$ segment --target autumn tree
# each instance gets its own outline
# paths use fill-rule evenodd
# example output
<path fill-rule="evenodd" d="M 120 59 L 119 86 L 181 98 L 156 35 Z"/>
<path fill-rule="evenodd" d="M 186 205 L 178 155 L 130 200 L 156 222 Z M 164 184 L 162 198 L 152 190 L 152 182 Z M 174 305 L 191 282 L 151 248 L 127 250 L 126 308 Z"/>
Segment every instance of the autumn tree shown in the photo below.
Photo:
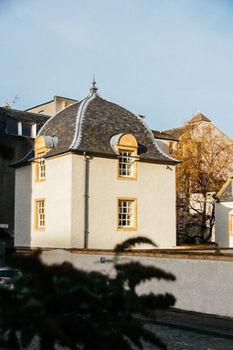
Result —
<path fill-rule="evenodd" d="M 109 274 L 98 271 L 86 271 L 76 268 L 68 262 L 48 266 L 43 263 L 38 255 L 16 256 L 8 262 L 13 267 L 21 268 L 22 275 L 15 284 L 15 288 L 10 290 L 0 288 L 0 335 L 2 335 L 2 346 L 14 349 L 25 349 L 30 345 L 42 350 L 52 350 L 60 348 L 68 349 L 99 350 L 118 350 L 143 349 L 143 342 L 148 342 L 165 350 L 167 345 L 155 334 L 146 328 L 145 329 L 143 319 L 137 316 L 154 315 L 157 309 L 166 309 L 175 304 L 175 298 L 170 294 L 137 294 L 137 287 L 141 283 L 153 279 L 175 281 L 174 275 L 154 266 L 148 266 L 134 260 L 120 260 L 120 254 L 138 244 L 142 243 L 155 245 L 150 239 L 139 237 L 130 239 L 115 247 L 115 256 L 109 266 Z"/>
<path fill-rule="evenodd" d="M 180 139 L 177 150 L 173 151 L 173 156 L 182 161 L 177 167 L 177 189 L 178 199 L 182 199 L 186 203 L 189 212 L 196 216 L 196 228 L 199 227 L 195 234 L 199 237 L 202 242 L 207 242 L 211 237 L 215 221 L 214 210 L 214 194 L 218 192 L 225 181 L 233 169 L 233 141 L 219 131 L 210 123 L 200 124 L 199 127 L 188 122 Z M 188 231 L 186 227 L 186 232 Z"/>

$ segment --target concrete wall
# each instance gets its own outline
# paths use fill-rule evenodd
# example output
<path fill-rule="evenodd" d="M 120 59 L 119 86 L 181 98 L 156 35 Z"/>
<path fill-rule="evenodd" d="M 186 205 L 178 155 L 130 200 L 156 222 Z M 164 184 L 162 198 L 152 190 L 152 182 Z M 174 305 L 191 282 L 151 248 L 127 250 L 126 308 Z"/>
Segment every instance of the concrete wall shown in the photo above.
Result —
<path fill-rule="evenodd" d="M 151 291 L 158 293 L 170 292 L 176 297 L 177 301 L 175 307 L 183 310 L 187 310 L 209 314 L 213 314 L 223 316 L 233 317 L 233 310 L 232 306 L 233 300 L 233 285 L 230 276 L 233 276 L 233 263 L 224 261 L 180 259 L 168 258 L 142 257 L 122 257 L 120 261 L 125 262 L 129 260 L 137 260 L 145 264 L 154 265 L 172 273 L 176 276 L 176 282 L 168 282 L 153 280 L 149 283 L 142 284 L 139 289 L 139 293 L 148 293 Z M 109 273 L 113 273 L 110 263 L 100 264 L 100 255 L 84 254 L 71 253 L 57 250 L 44 252 L 42 256 L 43 261 L 49 264 L 54 263 L 60 263 L 67 260 L 77 267 L 86 270 L 95 270 Z M 112 256 L 102 255 L 111 260 Z"/>
<path fill-rule="evenodd" d="M 137 167 L 137 181 L 117 179 L 118 169 L 118 159 L 112 159 L 93 157 L 90 161 L 90 172 L 89 179 L 90 185 L 89 202 L 90 206 L 89 211 L 89 248 L 98 249 L 112 249 L 117 243 L 121 242 L 127 238 L 143 235 L 152 239 L 161 247 L 173 247 L 176 245 L 175 180 L 175 167 L 157 164 L 138 162 Z M 72 170 L 72 241 L 74 247 L 83 247 L 84 193 L 84 156 L 73 155 Z M 117 198 L 121 197 L 137 198 L 137 230 L 126 232 L 117 230 Z"/>
<path fill-rule="evenodd" d="M 216 243 L 218 243 L 220 247 L 233 247 L 233 236 L 229 236 L 228 216 L 229 212 L 233 209 L 233 202 L 217 202 L 215 208 L 215 237 Z"/>

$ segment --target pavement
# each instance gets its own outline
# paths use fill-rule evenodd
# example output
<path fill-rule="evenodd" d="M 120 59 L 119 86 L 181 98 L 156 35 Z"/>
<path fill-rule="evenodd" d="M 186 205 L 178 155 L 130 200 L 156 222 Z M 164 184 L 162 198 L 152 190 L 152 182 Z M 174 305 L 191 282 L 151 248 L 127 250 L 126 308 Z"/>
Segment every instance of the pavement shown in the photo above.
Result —
<path fill-rule="evenodd" d="M 233 318 L 221 317 L 213 315 L 208 315 L 194 312 L 184 311 L 176 309 L 169 309 L 171 310 L 162 311 L 157 313 L 156 318 L 150 319 L 145 319 L 146 324 L 166 326 L 179 329 L 186 331 L 190 331 L 201 334 L 233 340 Z"/>

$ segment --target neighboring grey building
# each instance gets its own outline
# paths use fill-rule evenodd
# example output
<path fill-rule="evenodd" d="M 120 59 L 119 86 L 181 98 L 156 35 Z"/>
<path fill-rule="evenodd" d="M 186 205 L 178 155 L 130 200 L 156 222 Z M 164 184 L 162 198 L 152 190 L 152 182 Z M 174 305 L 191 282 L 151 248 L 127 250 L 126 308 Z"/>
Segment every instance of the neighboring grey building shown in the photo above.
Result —
<path fill-rule="evenodd" d="M 215 240 L 217 244 L 221 247 L 233 247 L 233 176 L 231 176 L 226 182 L 221 189 L 217 195 L 217 199 L 215 209 Z"/>
<path fill-rule="evenodd" d="M 111 249 L 118 243 L 130 237 L 145 236 L 152 239 L 161 247 L 174 247 L 176 243 L 176 212 L 175 167 L 177 162 L 160 148 L 151 130 L 146 124 L 143 118 L 114 103 L 100 97 L 94 82 L 90 94 L 80 102 L 74 104 L 59 112 L 42 127 L 35 141 L 34 149 L 23 162 L 16 165 L 15 230 L 15 248 L 69 248 Z"/>
<path fill-rule="evenodd" d="M 15 185 L 15 170 L 10 165 L 20 159 L 27 154 L 32 147 L 37 133 L 45 122 L 48 120 L 49 116 L 41 116 L 37 114 L 20 111 L 9 108 L 0 107 L 0 234 L 4 231 L 13 234 L 14 228 L 14 207 Z"/>

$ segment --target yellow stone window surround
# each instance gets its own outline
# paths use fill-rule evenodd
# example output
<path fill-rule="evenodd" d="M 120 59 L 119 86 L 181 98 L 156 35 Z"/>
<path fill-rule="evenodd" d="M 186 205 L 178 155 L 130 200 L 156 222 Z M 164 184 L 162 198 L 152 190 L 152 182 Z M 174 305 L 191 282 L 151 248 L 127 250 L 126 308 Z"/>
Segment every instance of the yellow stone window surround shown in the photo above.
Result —
<path fill-rule="evenodd" d="M 136 198 L 128 197 L 118 197 L 117 200 L 117 231 L 136 231 L 137 229 L 137 200 Z"/>
<path fill-rule="evenodd" d="M 45 198 L 38 198 L 40 199 L 35 199 L 34 208 L 34 226 L 35 230 L 40 231 L 44 231 L 45 229 L 45 220 L 46 216 L 45 211 Z"/>
<path fill-rule="evenodd" d="M 50 148 L 47 147 L 43 136 L 40 136 L 36 139 L 35 144 L 35 160 L 34 165 L 35 181 L 38 182 L 42 182 L 46 180 L 46 167 L 45 160 L 43 157 L 49 150 Z"/>

